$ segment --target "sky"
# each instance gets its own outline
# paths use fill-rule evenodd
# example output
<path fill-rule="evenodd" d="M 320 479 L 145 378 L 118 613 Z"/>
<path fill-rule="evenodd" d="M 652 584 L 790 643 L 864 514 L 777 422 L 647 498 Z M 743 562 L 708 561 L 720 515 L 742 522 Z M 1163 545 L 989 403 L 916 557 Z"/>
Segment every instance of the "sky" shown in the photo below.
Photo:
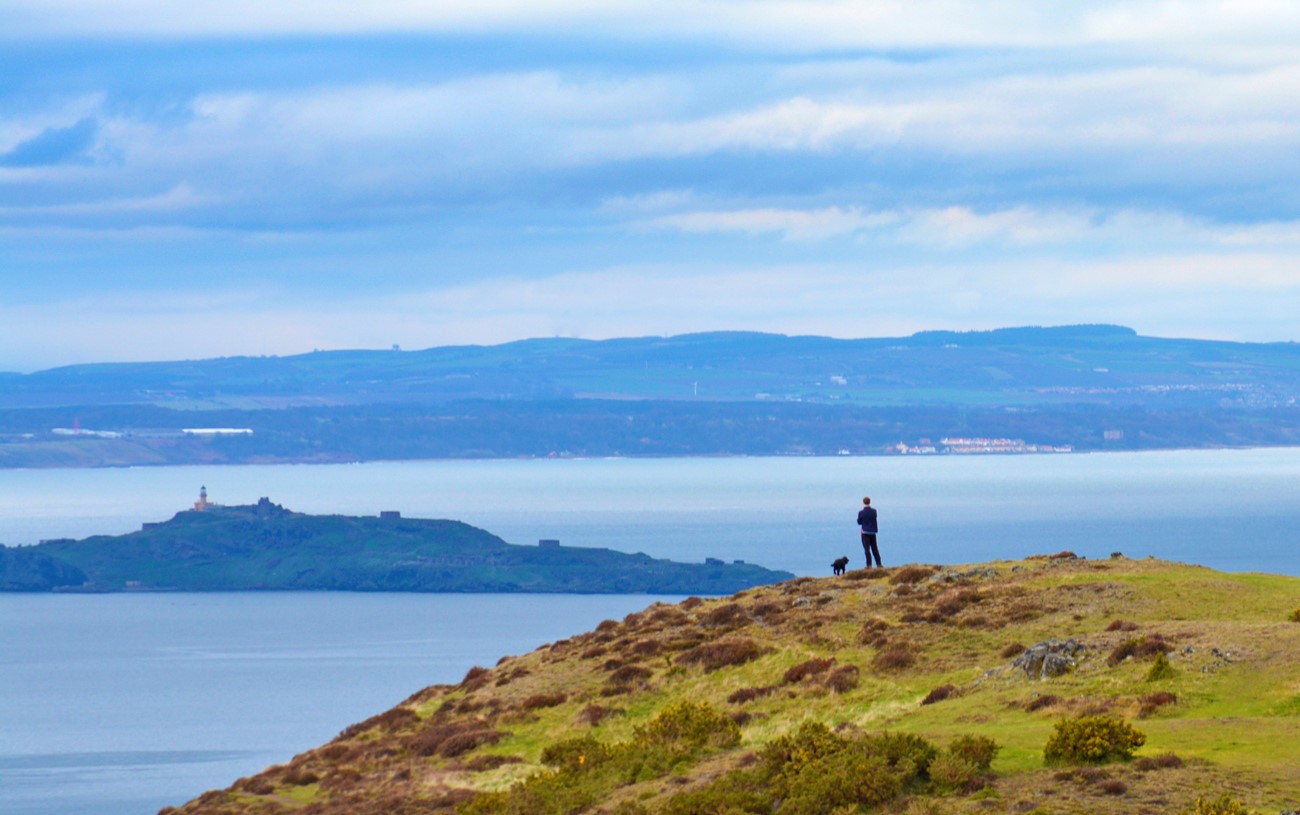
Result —
<path fill-rule="evenodd" d="M 319 348 L 413 348 L 555 336 L 598 338 L 737 329 L 847 337 L 900 336 L 927 329 L 978 330 L 1010 325 L 1122 324 L 1149 335 L 1260 341 L 1300 340 L 1300 5 L 1286 0 L 690 0 L 460 0 L 192 0 L 0 0 L 0 371 L 27 371 L 80 362 L 300 353 Z"/>

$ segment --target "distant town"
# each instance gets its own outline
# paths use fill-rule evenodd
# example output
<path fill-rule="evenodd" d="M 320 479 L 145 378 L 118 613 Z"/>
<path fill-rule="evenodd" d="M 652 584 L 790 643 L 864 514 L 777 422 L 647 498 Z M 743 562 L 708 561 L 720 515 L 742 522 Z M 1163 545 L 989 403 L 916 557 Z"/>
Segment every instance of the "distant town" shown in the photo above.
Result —
<path fill-rule="evenodd" d="M 890 451 L 905 455 L 965 454 L 1020 454 L 1043 453 L 1069 453 L 1074 451 L 1073 445 L 1056 445 L 1029 443 L 1021 439 L 1006 438 L 964 437 L 941 438 L 937 445 L 926 439 L 920 439 L 914 446 L 901 441 L 892 447 Z"/>

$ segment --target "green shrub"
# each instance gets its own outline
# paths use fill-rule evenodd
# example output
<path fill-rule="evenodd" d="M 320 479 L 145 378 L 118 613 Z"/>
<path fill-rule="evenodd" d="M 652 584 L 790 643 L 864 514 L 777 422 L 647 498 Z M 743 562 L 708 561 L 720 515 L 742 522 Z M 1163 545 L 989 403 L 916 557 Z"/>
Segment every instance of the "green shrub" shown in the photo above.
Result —
<path fill-rule="evenodd" d="M 1248 810 L 1239 802 L 1232 799 L 1225 793 L 1216 799 L 1209 801 L 1198 797 L 1193 807 L 1189 812 L 1189 815 L 1248 815 Z"/>
<path fill-rule="evenodd" d="M 585 736 L 558 741 L 549 745 L 541 753 L 541 761 L 551 767 L 576 769 L 593 767 L 607 760 L 611 752 L 607 746 L 593 737 Z"/>
<path fill-rule="evenodd" d="M 904 778 L 889 766 L 883 757 L 866 753 L 851 745 L 808 763 L 787 783 L 780 810 L 783 815 L 824 815 L 840 808 L 873 807 L 894 799 L 901 791 Z"/>
<path fill-rule="evenodd" d="M 983 736 L 964 735 L 959 737 L 948 747 L 948 753 L 969 762 L 978 770 L 987 772 L 1001 747 L 993 739 Z"/>
<path fill-rule="evenodd" d="M 887 734 L 850 739 L 834 733 L 821 723 L 805 722 L 795 731 L 772 741 L 761 751 L 755 767 L 733 771 L 700 790 L 675 796 L 664 810 L 671 815 L 693 815 L 704 812 L 731 813 L 771 813 L 773 801 L 780 801 L 780 815 L 814 815 L 876 806 L 895 799 L 910 786 L 917 786 L 937 751 L 923 739 L 909 735 Z"/>
<path fill-rule="evenodd" d="M 1153 682 L 1166 680 L 1174 678 L 1177 674 L 1177 672 L 1164 653 L 1159 653 L 1148 672 L 1146 676 L 1146 682 Z"/>
<path fill-rule="evenodd" d="M 966 788 L 975 778 L 978 773 L 977 769 L 971 762 L 950 753 L 940 755 L 933 760 L 929 767 L 929 774 L 934 787 L 941 792 L 950 792 Z"/>
<path fill-rule="evenodd" d="M 1290 614 L 1288 619 L 1292 622 L 1300 623 L 1300 606 Z"/>
<path fill-rule="evenodd" d="M 590 736 L 568 739 L 551 744 L 543 750 L 541 760 L 555 769 L 532 776 L 503 792 L 483 794 L 461 808 L 463 815 L 559 815 L 583 811 L 621 786 L 663 776 L 679 766 L 697 760 L 705 750 L 735 746 L 739 740 L 739 728 L 733 721 L 707 705 L 683 702 L 668 707 L 633 731 L 632 740 L 609 746 Z"/>
<path fill-rule="evenodd" d="M 1117 716 L 1104 715 L 1082 716 L 1057 722 L 1053 733 L 1044 747 L 1044 760 L 1050 764 L 1073 763 L 1101 763 L 1132 758 L 1133 751 L 1145 743 L 1145 735 Z"/>
<path fill-rule="evenodd" d="M 634 728 L 633 743 L 639 747 L 665 749 L 680 752 L 706 747 L 725 748 L 739 743 L 740 735 L 739 727 L 729 718 L 709 705 L 683 701 L 666 708 L 644 724 Z"/>
<path fill-rule="evenodd" d="M 862 740 L 868 747 L 871 753 L 884 756 L 891 767 L 898 767 L 907 770 L 909 774 L 913 772 L 921 779 L 927 778 L 928 769 L 930 764 L 938 754 L 938 750 L 926 740 L 913 734 L 895 733 L 886 733 L 866 737 Z"/>

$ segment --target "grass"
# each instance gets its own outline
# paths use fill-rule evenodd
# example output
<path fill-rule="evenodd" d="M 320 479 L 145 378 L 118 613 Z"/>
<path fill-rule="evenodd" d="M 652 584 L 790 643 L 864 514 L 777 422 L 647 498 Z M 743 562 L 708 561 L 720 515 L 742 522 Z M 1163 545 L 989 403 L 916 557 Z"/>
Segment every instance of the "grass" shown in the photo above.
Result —
<path fill-rule="evenodd" d="M 675 794 L 738 768 L 746 756 L 812 720 L 847 733 L 912 733 L 942 747 L 969 735 L 991 738 L 998 746 L 989 793 L 1010 808 L 1052 794 L 1054 812 L 1187 811 L 1197 795 L 1224 785 L 1251 808 L 1276 810 L 1300 803 L 1300 641 L 1300 626 L 1286 620 L 1300 593 L 1300 580 L 1266 575 L 1222 575 L 1203 568 L 1148 560 L 1095 562 L 1061 559 L 950 568 L 899 568 L 882 580 L 805 579 L 746 591 L 742 596 L 654 607 L 591 632 L 506 661 L 459 686 L 427 688 L 408 701 L 409 714 L 384 714 L 373 726 L 295 762 L 325 778 L 332 762 L 352 761 L 363 777 L 348 794 L 279 786 L 274 796 L 239 795 L 240 804 L 192 801 L 184 815 L 243 815 L 264 804 L 274 814 L 280 795 L 308 795 L 322 815 L 365 813 L 368 803 L 401 794 L 425 802 L 423 812 L 448 812 L 432 790 L 503 790 L 539 771 L 542 752 L 557 740 L 591 735 L 605 745 L 626 742 L 654 715 L 681 700 L 707 704 L 726 714 L 745 713 L 738 746 L 674 771 L 672 776 L 619 789 L 611 800 L 637 801 L 653 812 Z M 1147 735 L 1135 761 L 1107 767 L 1108 777 L 1058 779 L 1044 765 L 1043 748 L 1059 720 L 1098 712 L 1118 716 Z M 1049 681 L 1030 680 L 1010 663 L 1024 647 L 1053 637 L 1084 642 L 1075 670 Z M 400 744 L 436 721 L 500 733 L 456 756 L 414 756 Z M 1126 640 L 1167 642 L 1169 671 L 1152 672 L 1154 651 L 1107 665 L 1107 657 Z M 967 792 L 956 790 L 923 804 L 941 814 L 960 811 Z M 832 689 L 829 677 L 851 667 L 859 672 L 856 686 Z M 616 696 L 602 696 L 617 671 L 638 678 Z M 593 725 L 583 711 L 594 705 L 619 709 Z M 507 757 L 512 763 L 481 762 L 481 772 L 465 768 L 482 755 Z M 728 697 L 757 687 L 772 690 L 732 704 Z M 1184 765 L 1156 766 L 1153 758 L 1172 754 Z M 921 704 L 935 689 L 951 687 L 936 704 Z M 912 654 L 912 663 L 881 657 L 896 652 Z M 1046 695 L 1057 700 L 1035 710 L 1031 702 Z M 961 576 L 992 568 L 996 576 Z"/>

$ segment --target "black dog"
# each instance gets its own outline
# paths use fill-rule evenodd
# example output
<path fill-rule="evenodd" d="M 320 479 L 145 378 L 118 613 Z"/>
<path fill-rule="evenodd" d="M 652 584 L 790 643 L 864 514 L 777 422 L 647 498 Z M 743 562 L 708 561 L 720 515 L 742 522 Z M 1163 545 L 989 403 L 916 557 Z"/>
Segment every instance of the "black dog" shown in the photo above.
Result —
<path fill-rule="evenodd" d="M 832 562 L 833 572 L 836 575 L 841 575 L 845 573 L 849 560 L 847 556 L 838 558 Z"/>

